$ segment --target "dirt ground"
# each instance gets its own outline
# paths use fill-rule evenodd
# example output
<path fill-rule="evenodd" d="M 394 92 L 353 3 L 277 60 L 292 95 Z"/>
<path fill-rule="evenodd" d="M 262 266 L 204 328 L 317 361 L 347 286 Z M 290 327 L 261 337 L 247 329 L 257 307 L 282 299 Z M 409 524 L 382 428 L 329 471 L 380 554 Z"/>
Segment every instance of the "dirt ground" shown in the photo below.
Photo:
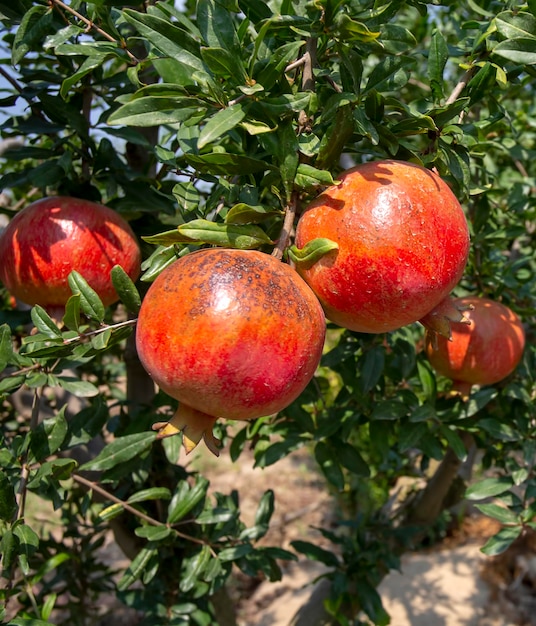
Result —
<path fill-rule="evenodd" d="M 484 556 L 479 547 L 500 528 L 488 518 L 471 514 L 461 526 L 441 543 L 425 551 L 404 555 L 401 572 L 392 572 L 381 585 L 380 592 L 393 626 L 536 626 L 536 539 L 532 536 L 523 539 L 503 555 L 492 558 Z M 329 527 L 336 504 L 326 491 L 323 483 L 306 452 L 300 451 L 265 469 L 253 468 L 253 459 L 246 454 L 236 463 L 232 463 L 224 450 L 219 459 L 208 459 L 204 450 L 192 463 L 202 466 L 215 491 L 227 492 L 234 487 L 240 491 L 242 516 L 247 523 L 252 521 L 259 498 L 267 488 L 275 491 L 275 510 L 270 531 L 263 542 L 288 548 L 293 539 L 304 539 L 329 547 L 316 528 L 320 526 Z M 247 580 L 237 582 L 239 626 L 287 626 L 292 616 L 311 594 L 316 579 L 322 572 L 322 566 L 305 561 L 284 564 L 282 581 L 275 583 Z"/>

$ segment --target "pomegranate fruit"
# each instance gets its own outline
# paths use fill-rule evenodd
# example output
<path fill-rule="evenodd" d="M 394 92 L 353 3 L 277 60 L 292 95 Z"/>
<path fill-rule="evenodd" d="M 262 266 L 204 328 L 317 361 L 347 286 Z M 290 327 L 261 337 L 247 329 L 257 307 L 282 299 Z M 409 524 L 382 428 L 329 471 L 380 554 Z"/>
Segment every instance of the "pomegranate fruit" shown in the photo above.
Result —
<path fill-rule="evenodd" d="M 14 216 L 0 238 L 0 279 L 12 295 L 30 305 L 39 304 L 57 316 L 61 312 L 71 293 L 68 282 L 68 275 L 73 270 L 78 271 L 98 294 L 106 306 L 118 300 L 109 272 L 118 263 L 132 279 L 136 280 L 140 273 L 141 253 L 135 236 L 127 222 L 116 212 L 103 205 L 80 199 L 59 196 L 44 198 L 32 203 Z"/>
<path fill-rule="evenodd" d="M 500 381 L 513 372 L 522 358 L 525 342 L 525 333 L 520 319 L 514 312 L 504 305 L 486 298 L 466 297 L 453 300 L 454 304 L 465 307 L 471 324 L 451 324 L 452 340 L 434 336 L 430 332 L 426 332 L 425 348 L 429 361 L 436 371 L 454 381 L 454 390 L 468 396 L 472 385 L 490 385 Z"/>
<path fill-rule="evenodd" d="M 356 166 L 342 173 L 337 184 L 328 188 L 310 203 L 298 221 L 295 242 L 299 249 L 316 238 L 326 238 L 338 244 L 338 249 L 327 253 L 314 263 L 298 267 L 299 272 L 317 295 L 329 320 L 341 326 L 358 332 L 377 333 L 391 331 L 421 319 L 445 299 L 462 276 L 469 252 L 469 231 L 462 208 L 450 188 L 438 175 L 418 165 L 392 160 L 385 160 Z"/>
<path fill-rule="evenodd" d="M 184 256 L 165 269 L 152 284 L 143 300 L 137 323 L 136 340 L 140 360 L 157 385 L 181 404 L 170 422 L 154 424 L 162 438 L 182 431 L 184 447 L 188 453 L 203 437 L 210 450 L 217 455 L 219 442 L 212 435 L 212 428 L 217 418 L 247 420 L 276 413 L 288 405 L 300 394 L 311 379 L 319 363 L 325 338 L 325 318 L 319 302 L 308 286 L 291 267 L 262 252 L 215 248 L 207 248 Z"/>

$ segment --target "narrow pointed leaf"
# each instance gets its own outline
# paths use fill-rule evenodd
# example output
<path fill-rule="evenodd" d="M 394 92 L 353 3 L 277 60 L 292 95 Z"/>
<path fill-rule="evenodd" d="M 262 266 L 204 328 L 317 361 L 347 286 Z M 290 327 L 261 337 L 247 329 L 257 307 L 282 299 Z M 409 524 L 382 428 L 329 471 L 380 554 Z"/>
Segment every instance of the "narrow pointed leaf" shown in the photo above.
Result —
<path fill-rule="evenodd" d="M 244 107 L 239 104 L 220 110 L 208 120 L 202 130 L 198 140 L 198 147 L 200 150 L 207 145 L 220 137 L 237 126 L 244 118 L 246 114 Z"/>

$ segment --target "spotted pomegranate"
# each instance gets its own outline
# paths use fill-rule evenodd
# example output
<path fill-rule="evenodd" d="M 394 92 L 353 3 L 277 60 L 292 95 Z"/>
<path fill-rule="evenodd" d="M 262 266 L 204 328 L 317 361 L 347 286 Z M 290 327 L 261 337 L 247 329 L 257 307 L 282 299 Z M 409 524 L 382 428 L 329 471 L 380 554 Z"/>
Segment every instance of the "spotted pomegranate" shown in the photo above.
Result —
<path fill-rule="evenodd" d="M 106 306 L 118 300 L 109 272 L 118 263 L 132 279 L 136 280 L 140 273 L 141 253 L 135 236 L 127 222 L 116 212 L 103 205 L 70 197 L 48 197 L 32 203 L 14 216 L 0 238 L 0 279 L 12 295 L 30 305 L 38 304 L 55 313 L 60 313 L 71 294 L 67 278 L 72 269 L 78 271 L 98 294 Z"/>
<path fill-rule="evenodd" d="M 486 298 L 466 297 L 454 299 L 454 303 L 466 308 L 470 324 L 452 324 L 452 341 L 447 340 L 443 337 L 435 337 L 427 331 L 425 348 L 429 361 L 437 372 L 453 380 L 454 389 L 467 396 L 472 385 L 490 385 L 500 381 L 512 373 L 522 358 L 525 342 L 525 333 L 520 319 L 514 312 L 501 303 Z"/>
<path fill-rule="evenodd" d="M 163 438 L 182 431 L 184 448 L 189 453 L 203 437 L 211 452 L 218 454 L 219 443 L 212 434 L 212 428 L 217 418 L 247 420 L 276 413 L 288 405 L 300 394 L 311 379 L 319 363 L 325 338 L 325 319 L 321 306 L 311 290 L 291 267 L 266 254 L 256 251 L 210 248 L 191 253 L 177 260 L 157 277 L 144 298 L 137 323 L 136 341 L 141 362 L 160 388 L 181 404 L 170 422 L 154 424 Z"/>
<path fill-rule="evenodd" d="M 384 160 L 357 166 L 342 173 L 337 184 L 328 188 L 310 203 L 298 221 L 296 232 L 296 247 L 302 248 L 314 239 L 324 238 L 334 241 L 339 247 L 311 264 L 298 265 L 298 270 L 322 303 L 328 319 L 341 326 L 358 332 L 377 333 L 391 331 L 423 318 L 445 299 L 461 277 L 466 264 L 469 248 L 469 233 L 463 210 L 450 188 L 438 175 L 418 165 L 392 160 Z"/>

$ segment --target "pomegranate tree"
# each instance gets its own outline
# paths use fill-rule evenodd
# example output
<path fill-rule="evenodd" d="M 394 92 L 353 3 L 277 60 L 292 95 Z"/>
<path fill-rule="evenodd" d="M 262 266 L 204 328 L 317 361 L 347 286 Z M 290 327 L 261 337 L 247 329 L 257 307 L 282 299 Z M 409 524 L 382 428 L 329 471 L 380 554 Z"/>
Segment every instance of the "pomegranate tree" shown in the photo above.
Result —
<path fill-rule="evenodd" d="M 329 319 L 340 326 L 359 332 L 379 333 L 393 330 L 423 318 L 445 299 L 461 277 L 466 264 L 469 248 L 469 232 L 462 208 L 447 184 L 435 173 L 415 164 L 391 160 L 385 160 L 357 166 L 342 173 L 337 184 L 328 188 L 310 203 L 298 221 L 296 232 L 296 247 L 302 248 L 315 239 L 330 239 L 339 246 L 311 264 L 298 264 L 298 270 L 319 298 Z"/>
<path fill-rule="evenodd" d="M 455 299 L 454 304 L 466 308 L 470 324 L 451 324 L 452 336 L 451 341 L 441 337 L 436 337 L 427 331 L 425 349 L 430 362 L 436 371 L 454 381 L 454 389 L 467 396 L 472 385 L 490 385 L 500 381 L 512 373 L 522 358 L 525 342 L 525 333 L 520 319 L 514 312 L 504 305 L 486 298 L 465 297 Z"/>
<path fill-rule="evenodd" d="M 67 276 L 73 270 L 79 272 L 97 293 L 105 305 L 115 302 L 118 297 L 111 280 L 110 271 L 116 265 L 120 265 L 133 281 L 140 275 L 141 253 L 135 236 L 127 222 L 116 212 L 106 206 L 85 200 L 68 197 L 47 197 L 32 203 L 14 216 L 0 238 L 0 279 L 12 295 L 30 305 L 39 304 L 58 317 L 71 294 Z"/>
<path fill-rule="evenodd" d="M 218 442 L 211 432 L 217 417 L 238 420 L 246 420 L 276 413 L 292 402 L 303 390 L 312 377 L 319 363 L 325 338 L 325 319 L 321 306 L 312 291 L 293 269 L 269 255 L 256 251 L 210 248 L 191 253 L 177 260 L 157 277 L 144 298 L 138 319 L 136 341 L 141 362 L 160 388 L 181 403 L 171 422 L 154 424 L 162 438 L 183 431 L 183 443 L 188 453 L 203 437 L 211 452 L 218 454 Z"/>

